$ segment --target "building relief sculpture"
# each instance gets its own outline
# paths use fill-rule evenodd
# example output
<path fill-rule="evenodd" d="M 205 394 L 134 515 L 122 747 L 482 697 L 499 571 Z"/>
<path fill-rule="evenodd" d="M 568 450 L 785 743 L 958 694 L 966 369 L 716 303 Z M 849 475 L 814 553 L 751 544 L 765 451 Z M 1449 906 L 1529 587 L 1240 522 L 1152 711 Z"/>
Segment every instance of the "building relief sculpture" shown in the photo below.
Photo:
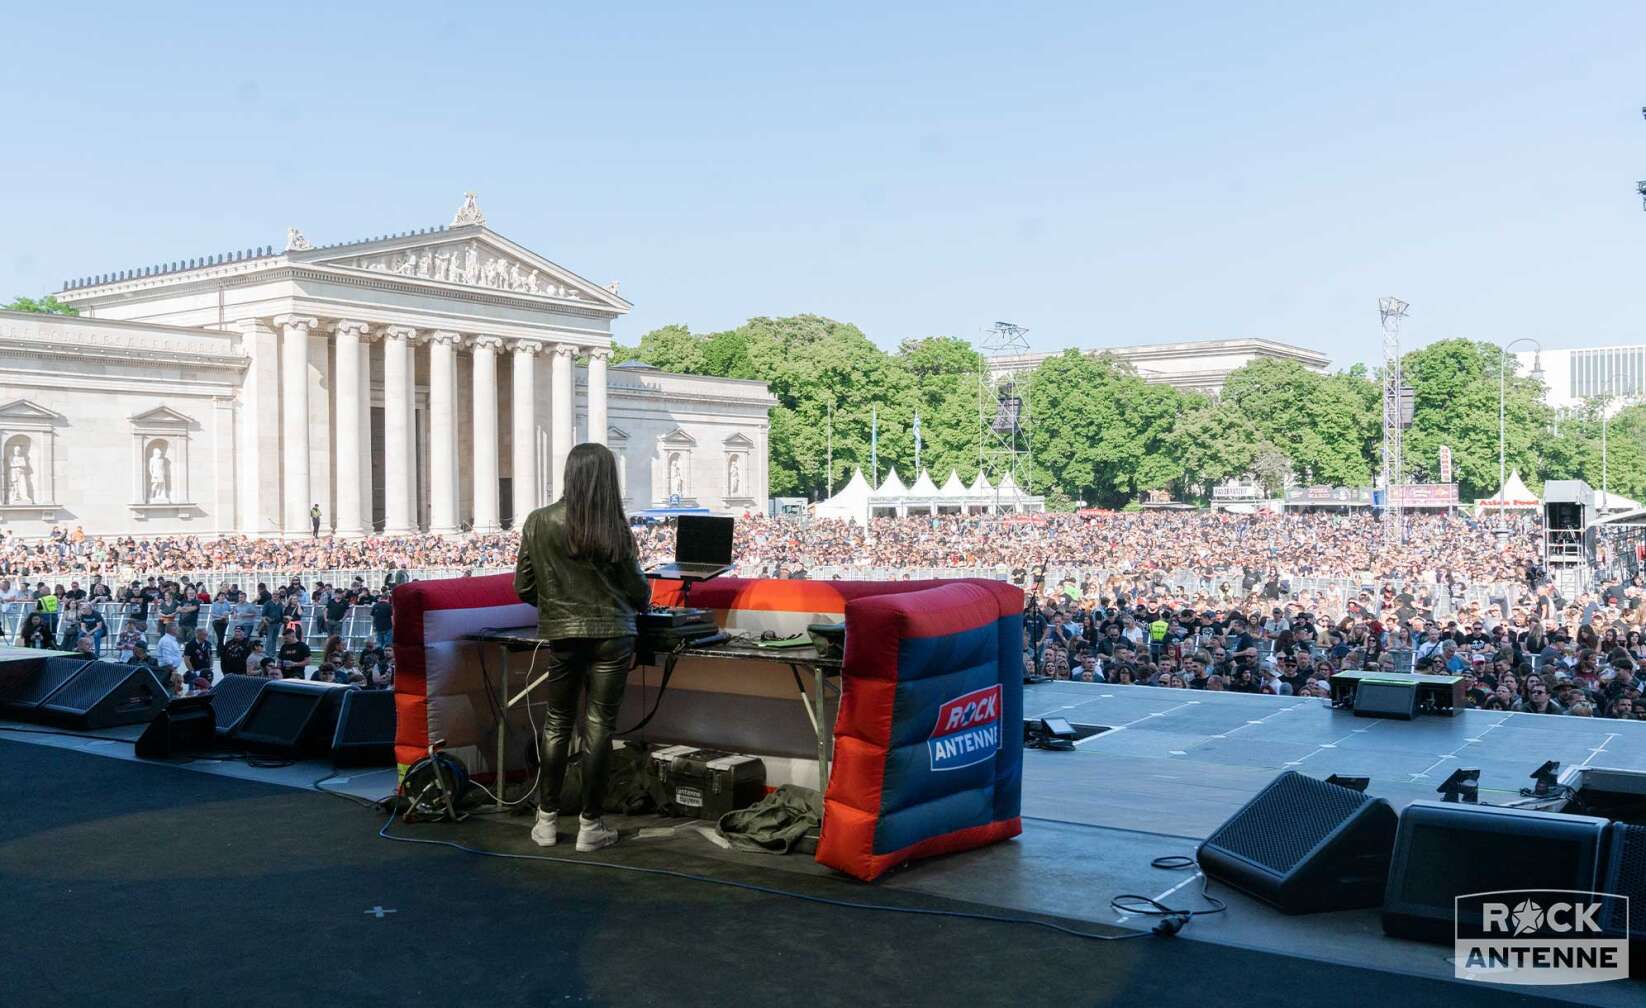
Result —
<path fill-rule="evenodd" d="M 492 254 L 476 242 L 463 244 L 447 244 L 337 261 L 338 265 L 436 281 L 574 300 L 585 299 L 579 291 L 542 275 L 539 269 L 506 257 Z"/>

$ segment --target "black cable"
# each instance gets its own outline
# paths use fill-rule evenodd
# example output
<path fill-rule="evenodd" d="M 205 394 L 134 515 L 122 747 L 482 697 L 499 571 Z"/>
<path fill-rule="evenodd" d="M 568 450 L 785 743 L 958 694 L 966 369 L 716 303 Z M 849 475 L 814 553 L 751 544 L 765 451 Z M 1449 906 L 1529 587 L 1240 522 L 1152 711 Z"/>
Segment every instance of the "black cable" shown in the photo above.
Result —
<path fill-rule="evenodd" d="M 1127 915 L 1162 918 L 1154 933 L 1175 935 L 1194 918 L 1226 912 L 1228 907 L 1225 902 L 1209 893 L 1209 878 L 1202 872 L 1201 898 L 1210 908 L 1192 910 L 1169 907 L 1154 898 L 1135 894 L 1120 894 L 1111 899 L 1110 906 L 1115 912 Z M 1197 862 L 1193 857 L 1182 855 L 1167 855 L 1151 859 L 1150 867 L 1166 870 L 1186 870 L 1199 868 Z"/>
<path fill-rule="evenodd" d="M 1212 896 L 1207 899 L 1217 904 L 1217 910 L 1177 911 L 1161 908 L 1171 915 L 1150 930 L 1117 935 L 1098 934 L 1079 930 L 1048 921 L 975 912 L 869 903 L 829 898 L 757 884 L 668 869 L 564 857 L 492 851 L 468 846 L 455 841 L 397 836 L 388 832 L 395 818 L 392 811 L 377 836 L 395 842 L 440 846 L 480 856 L 602 868 L 714 885 L 841 908 L 1036 926 L 1081 939 L 1104 941 L 1120 941 L 1153 937 L 1170 937 L 1178 933 L 1192 916 L 1223 911 L 1226 907 Z M 1117 900 L 1131 898 L 1148 901 L 1148 897 L 1116 897 Z M 1157 858 L 1156 863 L 1169 859 Z"/>

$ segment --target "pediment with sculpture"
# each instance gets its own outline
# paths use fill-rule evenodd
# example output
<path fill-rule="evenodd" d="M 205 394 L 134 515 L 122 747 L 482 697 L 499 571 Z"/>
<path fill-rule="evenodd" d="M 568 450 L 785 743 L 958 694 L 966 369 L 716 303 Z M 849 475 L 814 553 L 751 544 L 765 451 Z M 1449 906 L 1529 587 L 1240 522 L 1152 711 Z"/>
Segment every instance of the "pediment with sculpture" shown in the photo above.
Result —
<path fill-rule="evenodd" d="M 324 265 L 345 267 L 451 284 L 564 299 L 594 302 L 596 297 L 538 264 L 504 253 L 484 241 L 471 238 L 322 261 Z"/>

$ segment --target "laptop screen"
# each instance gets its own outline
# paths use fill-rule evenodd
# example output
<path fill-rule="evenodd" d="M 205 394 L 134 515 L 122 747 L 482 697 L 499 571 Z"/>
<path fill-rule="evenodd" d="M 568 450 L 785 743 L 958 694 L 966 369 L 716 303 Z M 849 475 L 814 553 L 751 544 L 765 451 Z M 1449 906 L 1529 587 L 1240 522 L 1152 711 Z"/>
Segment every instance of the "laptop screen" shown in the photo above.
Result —
<path fill-rule="evenodd" d="M 734 519 L 730 517 L 682 515 L 677 518 L 677 537 L 676 562 L 681 563 L 729 565 L 732 561 Z"/>

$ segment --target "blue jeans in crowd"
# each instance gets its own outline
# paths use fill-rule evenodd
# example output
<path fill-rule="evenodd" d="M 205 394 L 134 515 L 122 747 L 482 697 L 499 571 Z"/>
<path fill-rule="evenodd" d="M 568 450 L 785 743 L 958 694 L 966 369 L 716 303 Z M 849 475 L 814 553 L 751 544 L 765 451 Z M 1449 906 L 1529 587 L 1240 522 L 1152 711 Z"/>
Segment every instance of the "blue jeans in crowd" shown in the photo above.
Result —
<path fill-rule="evenodd" d="M 375 635 L 378 645 L 386 650 L 392 646 L 392 629 L 381 631 L 375 631 Z"/>

